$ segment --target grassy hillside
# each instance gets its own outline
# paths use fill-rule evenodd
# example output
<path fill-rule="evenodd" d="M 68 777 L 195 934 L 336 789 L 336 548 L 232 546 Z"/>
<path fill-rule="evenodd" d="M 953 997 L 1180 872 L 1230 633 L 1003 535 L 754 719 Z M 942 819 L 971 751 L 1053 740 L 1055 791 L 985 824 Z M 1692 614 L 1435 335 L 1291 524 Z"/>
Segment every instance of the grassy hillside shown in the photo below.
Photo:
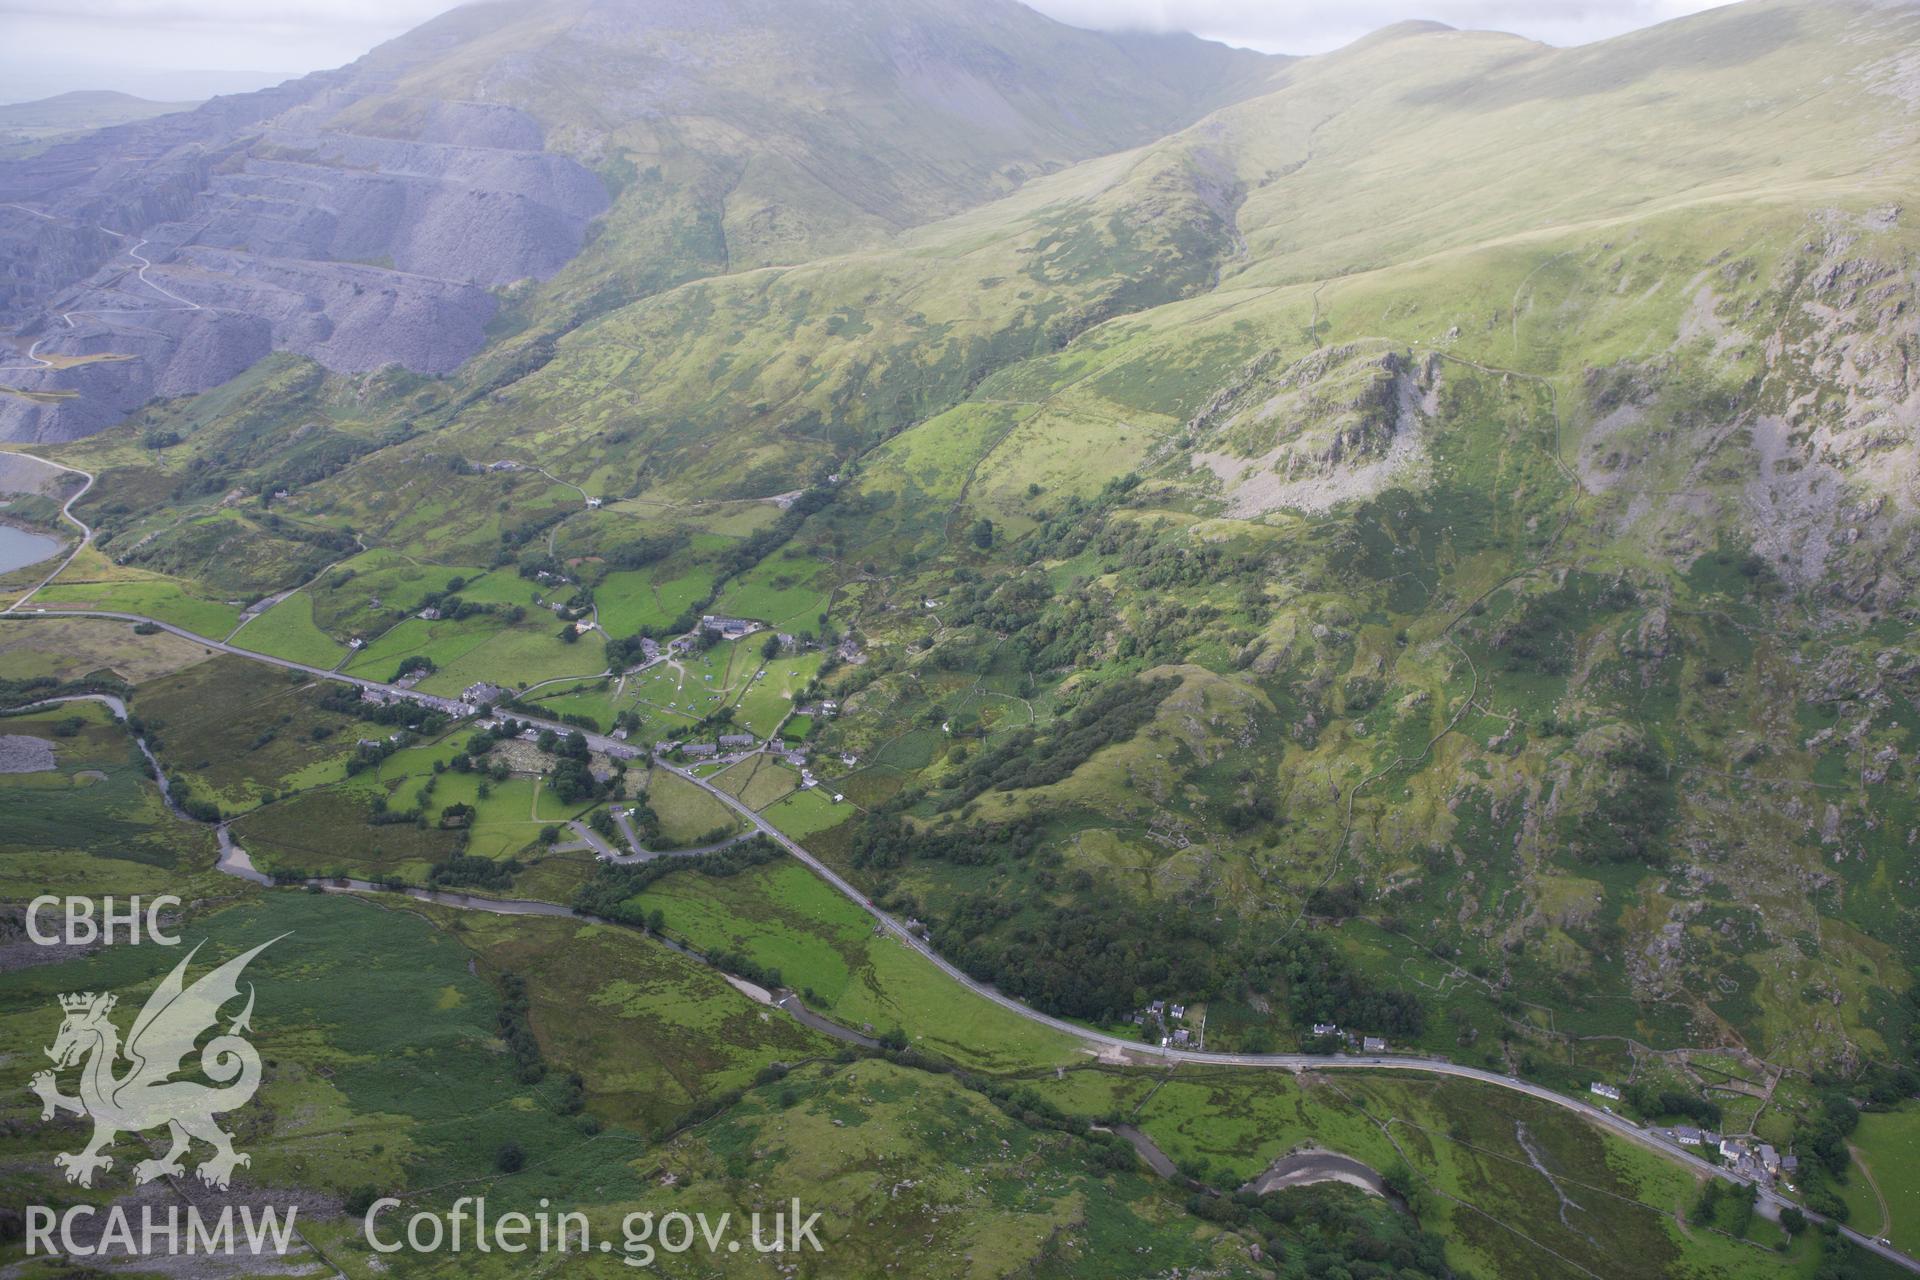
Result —
<path fill-rule="evenodd" d="M 1435 946 L 1466 999 L 1544 1035 L 1524 1009 L 1559 1007 L 1558 1036 L 1626 1035 L 1660 1049 L 1719 1046 L 1794 1065 L 1905 1052 L 1901 789 L 1906 721 L 1878 692 L 1908 678 L 1889 611 L 1904 607 L 1913 438 L 1903 428 L 1911 239 L 1890 200 L 1914 180 L 1896 52 L 1913 19 L 1899 10 L 1750 4 L 1572 52 L 1501 37 L 1404 27 L 1281 71 L 1278 87 L 1156 143 L 1029 182 L 1015 195 L 856 253 L 716 277 L 613 310 L 563 336 L 546 362 L 479 400 L 452 381 L 393 380 L 365 394 L 284 359 L 70 452 L 104 476 L 84 507 L 114 558 L 207 592 L 295 587 L 352 538 L 423 567 L 412 591 L 350 559 L 311 589 L 312 628 L 283 605 L 260 622 L 262 644 L 325 653 L 357 636 L 365 675 L 415 654 L 445 670 L 428 687 L 593 674 L 596 654 L 543 637 L 540 609 L 600 607 L 610 630 L 665 626 L 710 601 L 791 629 L 857 631 L 879 658 L 837 678 L 849 707 L 823 740 L 867 761 L 847 782 L 870 813 L 839 834 L 852 870 L 887 822 L 968 839 L 1035 820 L 1047 859 L 958 874 L 920 857 L 874 882 L 984 931 L 979 964 L 1013 952 L 1030 916 L 1100 890 L 1129 905 L 1232 902 L 1224 928 L 1258 950 L 1343 906 L 1381 925 L 1444 916 Z M 526 579 L 459 624 L 409 619 L 438 572 L 470 582 L 511 563 Z M 51 588 L 51 602 L 109 599 L 112 581 Z M 623 704 L 577 689 L 570 704 L 608 724 Z M 968 906 L 1012 895 L 1027 907 L 994 924 Z M 1140 715 L 1107 693 L 1147 671 Z"/>
<path fill-rule="evenodd" d="M 238 631 L 235 642 L 384 679 L 423 663 L 430 691 L 490 679 L 550 713 L 650 742 L 740 727 L 808 742 L 817 789 L 761 758 L 714 776 L 976 975 L 1050 1012 L 1139 1037 L 1149 1000 L 1185 1003 L 1210 1049 L 1296 1049 L 1320 1021 L 1572 1092 L 1599 1078 L 1639 1085 L 1620 1107 L 1649 1122 L 1693 1116 L 1799 1153 L 1810 1206 L 1879 1213 L 1847 1142 L 1891 1201 L 1909 1185 L 1898 1138 L 1920 1039 L 1916 897 L 1920 349 L 1912 7 L 1754 0 L 1573 51 L 1427 26 L 1395 27 L 1332 55 L 1215 75 L 1218 100 L 1143 91 L 1142 114 L 1218 108 L 1168 133 L 1141 114 L 1056 113 L 1078 82 L 991 98 L 1047 144 L 1015 175 L 976 129 L 901 135 L 966 181 L 941 187 L 864 132 L 930 83 L 887 31 L 854 22 L 844 101 L 802 74 L 741 90 L 783 20 L 705 31 L 677 92 L 726 102 L 692 146 L 677 97 L 641 124 L 582 92 L 658 45 L 592 5 L 442 19 L 458 47 L 356 121 L 404 137 L 432 127 L 414 108 L 537 36 L 543 48 L 500 87 L 578 156 L 598 156 L 618 193 L 600 238 L 547 285 L 510 288 L 488 350 L 453 375 L 340 377 L 283 354 L 207 395 L 163 401 L 57 456 L 100 477 L 77 510 L 101 536 L 35 604 L 117 606 L 224 635 L 256 599 L 292 592 Z M 1419 1219 L 1473 1275 L 1537 1275 L 1543 1257 L 1613 1265 L 1542 1191 L 1573 1179 L 1601 1231 L 1669 1274 L 1819 1273 L 1827 1245 L 1697 1203 L 1690 1179 L 1530 1108 L 1490 1110 L 1449 1088 L 1069 1080 L 1060 1041 L 967 998 L 793 865 L 628 882 L 539 830 L 645 797 L 672 841 L 695 841 L 727 816 L 688 783 L 632 773 L 585 800 L 555 796 L 553 753 L 434 731 L 349 774 L 345 744 L 369 733 L 301 682 L 232 676 L 228 658 L 145 677 L 133 696 L 168 765 L 227 808 L 273 868 L 445 878 L 570 904 L 579 890 L 671 938 L 778 976 L 825 1013 L 988 1077 L 1046 1072 L 1038 1091 L 1081 1119 L 1129 1117 L 1171 1153 L 1225 1179 L 1255 1174 L 1292 1130 L 1407 1166 Z M 827 1070 L 746 1097 L 661 1159 L 732 1186 L 748 1153 L 829 1139 L 797 1178 L 840 1194 L 862 1151 L 818 1127 L 842 1105 L 873 1119 L 913 1179 L 919 1142 L 978 1101 L 881 1075 L 856 1103 Z M 995 1266 L 1068 1270 L 1108 1225 L 1069 1209 L 1089 1154 L 1044 1142 Z M 656 1120 L 621 1067 L 547 1013 L 534 1022 L 608 1115 Z M 559 928 L 506 920 L 468 941 L 567 1000 Z M 940 111 L 986 109 L 981 46 L 930 4 L 914 20 L 938 30 Z M 798 651 L 756 634 L 634 672 L 640 653 L 716 611 L 798 637 Z M 1083 1201 L 1158 1224 L 1167 1207 L 1116 1178 Z M 1194 1266 L 1234 1251 L 1184 1217 L 1166 1246 Z M 887 181 L 822 162 L 800 179 L 766 155 L 870 156 Z M 808 136 L 730 133 L 798 101 Z M 713 1070 L 741 1085 L 766 1057 L 744 1049 Z M 1515 1179 L 1538 1140 L 1554 1148 L 1545 1180 Z M 895 1260 L 863 1236 L 862 1266 Z"/>

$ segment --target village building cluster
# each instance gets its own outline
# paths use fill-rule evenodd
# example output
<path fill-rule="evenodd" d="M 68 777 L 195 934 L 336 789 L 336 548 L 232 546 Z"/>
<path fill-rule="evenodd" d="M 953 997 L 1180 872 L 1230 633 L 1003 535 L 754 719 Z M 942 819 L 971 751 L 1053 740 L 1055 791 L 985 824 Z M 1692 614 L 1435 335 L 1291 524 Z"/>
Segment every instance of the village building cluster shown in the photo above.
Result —
<path fill-rule="evenodd" d="M 1336 1039 L 1342 1042 L 1347 1050 L 1371 1054 L 1388 1052 L 1388 1042 L 1382 1037 L 1346 1031 L 1334 1023 L 1314 1023 L 1311 1028 L 1311 1037 L 1316 1040 Z"/>
<path fill-rule="evenodd" d="M 1722 1163 L 1742 1178 L 1756 1183 L 1764 1188 L 1772 1188 L 1778 1181 L 1790 1184 L 1799 1167 L 1799 1158 L 1790 1154 L 1783 1154 L 1770 1144 L 1753 1138 L 1731 1137 L 1695 1126 L 1682 1124 L 1669 1127 L 1654 1127 L 1649 1130 L 1654 1136 L 1679 1147 L 1701 1148 L 1718 1154 Z M 1620 1102 L 1624 1096 L 1618 1087 L 1598 1081 L 1589 1084 L 1589 1093 L 1610 1102 Z"/>
<path fill-rule="evenodd" d="M 1690 1125 L 1678 1125 L 1670 1128 L 1656 1127 L 1650 1131 L 1656 1136 L 1679 1147 L 1700 1148 L 1718 1155 L 1721 1163 L 1741 1178 L 1755 1183 L 1767 1190 L 1780 1183 L 1791 1187 L 1800 1163 L 1797 1156 L 1780 1152 L 1771 1144 L 1749 1137 L 1731 1137 Z"/>
<path fill-rule="evenodd" d="M 724 639 L 738 639 L 753 634 L 760 629 L 760 624 L 751 620 L 717 615 L 704 615 L 700 620 L 701 630 L 716 633 Z"/>
<path fill-rule="evenodd" d="M 1159 1047 L 1198 1050 L 1205 1048 L 1205 1011 L 1168 1000 L 1154 1000 L 1129 1020 L 1134 1024 L 1143 1028 L 1143 1034 L 1151 1036 L 1157 1032 Z"/>

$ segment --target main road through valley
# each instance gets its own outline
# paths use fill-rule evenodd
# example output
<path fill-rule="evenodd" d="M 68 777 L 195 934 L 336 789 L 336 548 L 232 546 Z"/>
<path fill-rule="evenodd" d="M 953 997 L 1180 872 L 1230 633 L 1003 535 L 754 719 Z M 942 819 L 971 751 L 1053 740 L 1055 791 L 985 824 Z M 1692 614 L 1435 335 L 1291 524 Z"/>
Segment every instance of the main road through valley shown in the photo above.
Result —
<path fill-rule="evenodd" d="M 733 796 L 688 769 L 659 761 L 657 766 L 670 769 L 722 803 L 868 913 L 893 939 L 917 952 L 957 984 L 1017 1015 L 1077 1040 L 1096 1053 L 1140 1065 L 1177 1064 L 1292 1071 L 1389 1070 L 1451 1076 L 1518 1092 L 1576 1112 L 1588 1121 L 1700 1173 L 1740 1185 L 1749 1183 L 1734 1172 L 1667 1142 L 1628 1119 L 1575 1097 L 1511 1076 L 1431 1057 L 1229 1053 L 1151 1046 L 1088 1028 L 1042 1012 L 972 977 L 942 956 L 934 947 L 802 846 Z M 149 625 L 216 651 L 438 708 L 457 705 L 443 698 L 266 654 L 202 636 L 165 621 L 123 611 L 26 608 L 37 588 L 0 613 L 0 618 L 97 617 Z M 1835 1223 L 1838 1233 L 1856 1245 L 1920 1274 L 1920 1262 L 1877 1238 Z M 582 733 L 591 748 L 617 758 L 632 758 L 637 752 L 624 742 L 596 733 Z M 574 726 L 516 712 L 508 713 L 526 724 L 563 733 L 582 732 Z M 1763 1186 L 1760 1194 L 1772 1209 L 1790 1203 Z M 83 532 L 82 547 L 91 539 L 91 531 L 68 511 L 64 512 Z M 1824 1222 L 1820 1215 L 1802 1209 L 1810 1220 Z M 67 507 L 85 492 L 85 486 L 68 500 Z"/>

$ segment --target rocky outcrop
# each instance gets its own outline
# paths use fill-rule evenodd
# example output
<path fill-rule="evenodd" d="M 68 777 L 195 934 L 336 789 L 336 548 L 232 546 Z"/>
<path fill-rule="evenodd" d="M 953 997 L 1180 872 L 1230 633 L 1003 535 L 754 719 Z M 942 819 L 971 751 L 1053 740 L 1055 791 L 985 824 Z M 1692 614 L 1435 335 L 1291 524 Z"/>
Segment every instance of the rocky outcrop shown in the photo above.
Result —
<path fill-rule="evenodd" d="M 1753 420 L 1751 439 L 1758 472 L 1746 494 L 1755 513 L 1754 546 L 1795 586 L 1825 585 L 1850 600 L 1898 607 L 1913 586 L 1912 572 L 1887 576 L 1881 549 L 1900 539 L 1920 512 L 1920 367 L 1911 356 L 1920 339 L 1920 289 L 1903 254 L 1911 242 L 1893 233 L 1901 221 L 1898 209 L 1886 208 L 1862 216 L 1829 211 L 1816 219 L 1816 231 L 1777 287 L 1786 304 L 1766 347 L 1765 412 Z"/>
<path fill-rule="evenodd" d="M 1920 578 L 1910 549 L 1920 537 L 1920 361 L 1920 292 L 1910 264 L 1915 240 L 1897 208 L 1886 206 L 1858 214 L 1828 209 L 1811 215 L 1770 276 L 1744 288 L 1752 262 L 1725 254 L 1688 284 L 1672 347 L 1648 359 L 1625 361 L 1586 370 L 1576 463 L 1585 491 L 1604 500 L 1598 509 L 1614 533 L 1633 537 L 1684 567 L 1721 542 L 1739 545 L 1788 586 L 1880 611 L 1904 608 Z M 1717 277 L 1725 295 L 1705 283 Z"/>
<path fill-rule="evenodd" d="M 1281 509 L 1321 511 L 1373 495 L 1417 467 L 1423 456 L 1422 424 L 1436 414 L 1441 362 L 1433 355 L 1417 363 L 1410 353 L 1341 346 L 1319 350 L 1275 372 L 1271 358 L 1255 358 L 1236 382 L 1212 398 L 1188 426 L 1198 437 L 1192 463 L 1211 471 L 1220 480 L 1229 515 L 1244 517 Z"/>

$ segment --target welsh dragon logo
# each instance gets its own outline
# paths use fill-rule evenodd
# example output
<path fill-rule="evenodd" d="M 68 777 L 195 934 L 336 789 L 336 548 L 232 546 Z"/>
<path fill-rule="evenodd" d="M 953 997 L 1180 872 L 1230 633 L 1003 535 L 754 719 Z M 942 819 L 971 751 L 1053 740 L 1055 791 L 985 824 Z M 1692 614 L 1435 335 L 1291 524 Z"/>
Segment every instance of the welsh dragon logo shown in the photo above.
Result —
<path fill-rule="evenodd" d="M 234 1149 L 232 1136 L 215 1124 L 214 1115 L 232 1112 L 251 1099 L 261 1080 L 261 1058 L 242 1032 L 250 1030 L 254 991 L 248 983 L 246 1005 L 224 1033 L 214 1036 L 199 1051 L 199 1068 L 214 1085 L 174 1078 L 204 1031 L 215 1027 L 222 1007 L 238 996 L 242 970 L 277 937 L 239 955 L 187 986 L 184 978 L 198 945 L 176 966 L 148 999 L 121 1045 L 119 1031 L 108 1018 L 118 999 L 112 994 L 81 993 L 59 996 L 65 1017 L 53 1046 L 45 1051 L 57 1067 L 33 1076 L 29 1088 L 41 1098 L 43 1122 L 63 1110 L 90 1117 L 96 1127 L 83 1151 L 53 1157 L 68 1181 L 87 1188 L 97 1170 L 110 1170 L 114 1159 L 104 1152 L 120 1134 L 168 1127 L 172 1146 L 161 1158 L 140 1160 L 133 1171 L 138 1182 L 184 1174 L 180 1161 L 195 1138 L 215 1148 L 195 1171 L 208 1187 L 225 1190 L 236 1167 L 249 1164 L 251 1157 Z M 60 1094 L 55 1072 L 81 1063 L 77 1098 Z M 115 1074 L 123 1054 L 127 1065 L 125 1073 Z"/>

